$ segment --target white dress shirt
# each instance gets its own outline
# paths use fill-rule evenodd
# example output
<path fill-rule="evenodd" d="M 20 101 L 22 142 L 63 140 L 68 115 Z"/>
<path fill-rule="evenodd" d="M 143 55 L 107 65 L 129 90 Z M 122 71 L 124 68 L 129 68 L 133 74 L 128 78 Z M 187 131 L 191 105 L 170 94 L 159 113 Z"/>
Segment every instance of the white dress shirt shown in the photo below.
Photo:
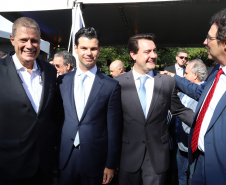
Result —
<path fill-rule="evenodd" d="M 41 73 L 37 65 L 36 60 L 34 62 L 33 68 L 31 72 L 31 75 L 27 70 L 27 68 L 22 65 L 15 54 L 12 57 L 15 67 L 20 78 L 23 86 L 28 97 L 36 113 L 38 113 L 39 108 L 40 104 L 41 97 L 43 86 L 42 87 L 42 82 Z"/>
<path fill-rule="evenodd" d="M 145 83 L 146 93 L 146 113 L 145 117 L 147 117 L 151 102 L 153 94 L 154 84 L 154 76 L 153 71 L 149 71 L 146 75 L 148 77 Z M 138 73 L 133 69 L 132 72 L 134 77 L 135 85 L 137 90 L 137 94 L 140 86 L 140 81 L 139 79 L 141 75 L 142 77 L 142 75 Z"/>
<path fill-rule="evenodd" d="M 177 63 L 175 63 L 176 74 L 181 77 L 183 77 L 184 72 L 184 68 L 177 65 Z"/>
<path fill-rule="evenodd" d="M 96 64 L 94 67 L 85 73 L 87 76 L 84 81 L 83 83 L 85 90 L 85 104 L 86 104 L 94 81 L 97 70 Z M 79 83 L 80 83 L 81 74 L 83 73 L 79 67 L 77 67 L 77 69 L 74 80 L 74 90 L 75 106 L 77 107 L 76 105 L 77 99 L 81 98 L 77 96 Z"/>
<path fill-rule="evenodd" d="M 220 77 L 215 89 L 213 96 L 211 100 L 208 108 L 205 115 L 201 126 L 198 142 L 198 147 L 201 151 L 205 152 L 204 139 L 204 137 L 205 135 L 211 120 L 214 112 L 221 98 L 225 92 L 226 90 L 226 66 L 221 69 L 225 72 L 220 76 Z M 207 96 L 209 93 L 208 91 Z M 203 104 L 205 101 L 204 99 Z M 211 87 L 209 90 L 210 91 Z M 205 98 L 206 99 L 207 95 Z M 201 106 L 201 108 L 200 111 L 202 108 Z"/>

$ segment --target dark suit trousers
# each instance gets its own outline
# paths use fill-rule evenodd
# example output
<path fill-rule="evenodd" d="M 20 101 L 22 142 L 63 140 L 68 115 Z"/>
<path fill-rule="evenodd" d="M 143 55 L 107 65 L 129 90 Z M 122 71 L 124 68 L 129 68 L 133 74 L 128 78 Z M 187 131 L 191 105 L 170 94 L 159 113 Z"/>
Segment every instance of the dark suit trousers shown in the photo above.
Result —
<path fill-rule="evenodd" d="M 94 177 L 89 177 L 84 174 L 82 168 L 80 156 L 80 149 L 73 146 L 72 152 L 69 160 L 65 168 L 62 170 L 60 172 L 58 181 L 59 185 L 102 185 L 103 175 L 103 174 L 98 175 L 100 176 Z"/>
<path fill-rule="evenodd" d="M 156 174 L 153 169 L 152 165 L 150 161 L 148 152 L 146 150 L 143 162 L 140 169 L 139 168 L 138 172 L 133 173 L 127 172 L 120 170 L 119 177 L 119 185 L 165 185 L 166 175 L 166 173 L 160 174 Z"/>
<path fill-rule="evenodd" d="M 199 151 L 197 152 L 199 152 L 197 160 L 195 166 L 194 175 L 193 173 L 191 185 L 204 185 L 206 184 L 205 175 L 204 166 L 205 158 L 204 154 Z M 216 180 L 216 185 L 217 183 L 217 178 Z"/>

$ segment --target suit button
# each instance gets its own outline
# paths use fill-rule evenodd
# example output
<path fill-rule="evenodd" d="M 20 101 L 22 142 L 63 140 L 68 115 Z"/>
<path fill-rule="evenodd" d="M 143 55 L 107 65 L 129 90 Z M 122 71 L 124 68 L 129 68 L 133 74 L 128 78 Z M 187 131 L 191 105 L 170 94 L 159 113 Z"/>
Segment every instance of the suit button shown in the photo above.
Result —
<path fill-rule="evenodd" d="M 144 144 L 147 142 L 143 141 L 141 142 Z"/>

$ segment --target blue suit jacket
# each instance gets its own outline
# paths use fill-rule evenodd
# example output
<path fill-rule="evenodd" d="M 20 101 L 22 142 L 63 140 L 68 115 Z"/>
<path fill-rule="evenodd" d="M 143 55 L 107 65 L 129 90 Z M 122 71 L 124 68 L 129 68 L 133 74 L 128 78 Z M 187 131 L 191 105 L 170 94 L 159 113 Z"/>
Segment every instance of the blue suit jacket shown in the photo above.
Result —
<path fill-rule="evenodd" d="M 216 107 L 204 138 L 205 154 L 205 170 L 206 184 L 211 185 L 215 184 L 224 185 L 226 184 L 226 94 L 225 92 Z M 194 119 L 190 133 L 189 138 L 189 159 L 191 163 L 194 157 L 191 151 L 191 140 L 193 133 L 197 117 L 204 100 L 216 76 L 217 72 L 219 68 L 219 64 L 212 72 L 208 77 L 205 84 L 201 87 L 200 87 L 199 91 L 202 92 L 199 98 L 199 102 L 197 106 Z M 177 85 L 178 83 L 179 88 L 190 96 L 194 96 L 196 90 L 198 90 L 196 86 L 192 86 L 191 83 L 186 83 L 186 81 L 180 82 L 178 77 L 176 77 Z M 182 88 L 182 83 L 184 84 Z"/>
<path fill-rule="evenodd" d="M 80 121 L 78 121 L 74 98 L 74 79 L 76 70 L 59 77 L 58 84 L 63 102 L 64 112 L 64 123 L 62 129 L 60 152 L 60 159 L 59 164 L 61 169 L 67 165 L 67 161 L 69 160 L 72 149 L 75 136 L 79 129 L 81 160 L 84 173 L 89 176 L 96 176 L 102 174 L 105 167 L 113 169 L 117 166 L 118 159 L 119 159 L 121 144 L 122 109 L 121 108 L 121 90 L 118 82 L 112 78 L 108 77 L 99 71 L 97 71 L 90 94 L 87 101 L 83 114 Z"/>

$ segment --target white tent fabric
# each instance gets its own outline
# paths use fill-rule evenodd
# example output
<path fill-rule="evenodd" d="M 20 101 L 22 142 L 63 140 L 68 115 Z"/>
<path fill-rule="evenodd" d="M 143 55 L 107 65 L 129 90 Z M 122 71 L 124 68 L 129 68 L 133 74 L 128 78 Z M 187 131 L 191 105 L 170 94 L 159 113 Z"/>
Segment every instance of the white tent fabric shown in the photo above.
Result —
<path fill-rule="evenodd" d="M 6 19 L 2 16 L 0 14 L 0 37 L 8 39 L 10 39 L 11 29 L 12 31 L 12 25 L 13 23 Z M 41 39 L 40 48 L 43 51 L 48 54 L 49 54 L 50 48 L 50 43 Z"/>
<path fill-rule="evenodd" d="M 5 1 L 2 1 L 1 4 L 0 8 L 0 12 L 10 12 L 27 11 L 40 11 L 49 10 L 68 9 L 72 9 L 75 0 L 9 0 Z"/>
<path fill-rule="evenodd" d="M 104 0 L 95 0 L 97 1 L 91 0 L 77 0 L 76 3 L 91 4 L 107 4 L 122 3 L 138 3 L 153 2 L 165 2 L 170 1 L 168 2 L 173 1 L 184 1 L 182 0 L 138 0 L 134 1 L 128 0 L 106 0 L 108 1 Z"/>

